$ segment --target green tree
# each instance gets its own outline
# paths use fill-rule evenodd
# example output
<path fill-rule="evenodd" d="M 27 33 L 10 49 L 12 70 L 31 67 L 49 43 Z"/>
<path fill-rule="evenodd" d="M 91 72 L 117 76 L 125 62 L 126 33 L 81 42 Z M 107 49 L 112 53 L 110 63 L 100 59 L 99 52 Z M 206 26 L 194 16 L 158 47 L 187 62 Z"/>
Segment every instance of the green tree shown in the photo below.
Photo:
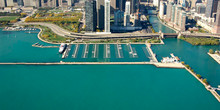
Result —
<path fill-rule="evenodd" d="M 210 49 L 209 52 L 210 54 L 214 54 L 214 50 L 212 49 Z"/>
<path fill-rule="evenodd" d="M 206 78 L 202 80 L 205 84 L 209 85 L 209 84 Z"/>
<path fill-rule="evenodd" d="M 196 74 L 196 75 L 200 80 L 202 78 L 200 74 Z"/>

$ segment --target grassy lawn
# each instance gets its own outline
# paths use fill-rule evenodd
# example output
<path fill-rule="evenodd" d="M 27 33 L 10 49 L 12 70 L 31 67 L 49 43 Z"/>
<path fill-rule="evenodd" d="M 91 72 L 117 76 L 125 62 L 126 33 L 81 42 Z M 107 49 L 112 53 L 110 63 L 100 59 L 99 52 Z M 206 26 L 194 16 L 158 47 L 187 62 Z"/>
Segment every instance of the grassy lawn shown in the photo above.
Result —
<path fill-rule="evenodd" d="M 20 17 L 18 16 L 2 16 L 1 18 L 0 16 L 0 21 L 9 21 L 14 20 Z"/>
<path fill-rule="evenodd" d="M 191 38 L 184 37 L 180 37 L 180 39 L 184 40 L 189 43 L 193 45 L 219 45 L 220 43 L 219 39 L 213 38 L 203 38 L 189 37 Z"/>
<path fill-rule="evenodd" d="M 47 27 L 42 26 L 38 26 L 44 31 L 42 32 L 40 37 L 45 40 L 51 42 L 55 43 L 66 42 L 66 40 L 71 40 L 69 39 L 71 38 L 67 38 L 57 35 L 51 31 L 52 30 Z M 74 40 L 74 39 L 70 39 L 72 40 Z"/>

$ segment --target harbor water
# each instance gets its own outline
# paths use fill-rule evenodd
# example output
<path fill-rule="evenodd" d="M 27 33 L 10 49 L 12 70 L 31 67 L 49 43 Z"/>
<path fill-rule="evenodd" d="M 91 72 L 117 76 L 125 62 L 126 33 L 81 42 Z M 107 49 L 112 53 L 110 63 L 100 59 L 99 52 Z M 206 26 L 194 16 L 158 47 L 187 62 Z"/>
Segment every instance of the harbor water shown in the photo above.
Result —
<path fill-rule="evenodd" d="M 157 68 L 152 65 L 52 65 L 48 66 L 32 65 L 0 65 L 0 110 L 46 110 L 50 109 L 57 110 L 120 110 L 124 109 L 129 110 L 168 110 L 193 110 L 197 109 L 202 110 L 215 110 L 219 108 L 220 104 L 211 93 L 206 90 L 203 85 L 184 69 L 179 69 Z M 105 44 L 96 46 L 92 44 L 87 46 L 88 50 L 86 48 L 85 44 L 80 45 L 76 58 L 72 58 L 76 45 L 72 45 L 69 55 L 66 59 L 62 59 L 58 52 L 58 48 L 42 48 L 32 47 L 31 45 L 37 42 L 43 45 L 52 45 L 41 42 L 37 37 L 37 33 L 26 33 L 23 31 L 10 32 L 0 31 L 0 62 L 47 62 L 72 61 L 149 61 L 148 54 L 144 49 L 145 45 L 131 45 L 134 50 L 137 54 L 137 57 L 132 57 L 129 53 L 129 45 L 125 44 L 120 46 L 122 48 L 118 53 L 116 45 L 110 45 L 110 54 L 105 52 L 107 49 Z M 220 84 L 220 73 L 219 66 L 207 53 L 210 48 L 215 49 L 219 49 L 219 46 L 194 46 L 181 40 L 170 38 L 172 39 L 164 39 L 165 45 L 153 45 L 152 48 L 158 59 L 160 60 L 172 53 L 188 64 L 198 73 L 207 78 L 211 85 L 215 87 Z M 93 51 L 95 46 L 97 50 L 95 56 Z"/>

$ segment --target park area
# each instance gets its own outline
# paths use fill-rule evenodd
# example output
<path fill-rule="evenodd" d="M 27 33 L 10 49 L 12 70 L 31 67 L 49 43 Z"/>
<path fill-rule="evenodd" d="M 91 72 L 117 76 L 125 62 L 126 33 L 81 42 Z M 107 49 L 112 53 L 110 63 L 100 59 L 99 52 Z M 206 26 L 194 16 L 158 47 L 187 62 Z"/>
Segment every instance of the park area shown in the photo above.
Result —
<path fill-rule="evenodd" d="M 79 11 L 72 11 L 56 9 L 52 9 L 42 8 L 43 9 L 39 9 L 35 14 L 30 17 L 29 17 L 24 21 L 29 22 L 50 22 L 55 24 L 63 28 L 73 32 L 78 32 L 82 31 L 80 29 L 80 22 L 82 18 L 82 13 Z"/>
<path fill-rule="evenodd" d="M 0 21 L 8 21 L 15 20 L 19 18 L 19 16 L 0 16 Z"/>

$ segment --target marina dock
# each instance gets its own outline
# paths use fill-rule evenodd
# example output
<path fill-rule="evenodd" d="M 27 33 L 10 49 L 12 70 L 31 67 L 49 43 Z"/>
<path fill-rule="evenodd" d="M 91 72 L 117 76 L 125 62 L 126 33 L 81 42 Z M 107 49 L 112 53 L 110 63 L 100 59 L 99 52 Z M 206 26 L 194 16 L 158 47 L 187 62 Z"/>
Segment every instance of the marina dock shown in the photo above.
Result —
<path fill-rule="evenodd" d="M 32 45 L 33 47 L 44 48 L 59 48 L 59 46 L 45 46 L 38 43 L 36 43 Z"/>
<path fill-rule="evenodd" d="M 151 44 L 150 44 L 146 42 L 146 44 L 145 42 L 146 48 L 147 50 L 150 55 L 150 58 L 152 62 L 158 62 L 157 57 L 156 59 L 156 54 L 154 54 L 151 48 Z"/>

